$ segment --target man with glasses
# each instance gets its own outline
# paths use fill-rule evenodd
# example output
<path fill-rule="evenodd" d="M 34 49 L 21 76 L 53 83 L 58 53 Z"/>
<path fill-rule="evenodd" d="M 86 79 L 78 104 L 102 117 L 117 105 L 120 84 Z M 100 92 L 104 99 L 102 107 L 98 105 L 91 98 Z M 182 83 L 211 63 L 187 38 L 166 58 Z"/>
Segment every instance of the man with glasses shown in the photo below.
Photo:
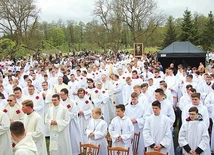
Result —
<path fill-rule="evenodd" d="M 198 154 L 202 155 L 206 155 L 211 154 L 209 144 L 209 136 L 208 132 L 207 127 L 203 120 L 203 116 L 199 113 L 199 110 L 196 106 L 189 108 L 188 113 L 189 117 L 186 118 L 184 123 L 183 123 L 179 132 L 179 135 L 178 140 L 179 144 L 183 149 L 183 155 L 190 155 L 188 154 L 194 155 L 198 155 Z M 197 97 L 191 97 L 194 99 Z"/>
<path fill-rule="evenodd" d="M 60 97 L 57 93 L 52 96 L 52 100 L 53 106 L 49 108 L 48 112 L 45 119 L 45 122 L 48 123 L 50 131 L 50 145 L 49 149 L 50 151 L 50 155 L 72 155 L 72 152 L 70 138 L 66 138 L 66 137 L 70 137 L 69 130 L 69 126 L 70 118 L 68 109 L 61 104 L 60 103 Z"/>
<path fill-rule="evenodd" d="M 205 123 L 206 127 L 207 130 L 209 126 L 209 116 L 208 111 L 206 106 L 205 106 L 201 103 L 200 102 L 200 93 L 193 93 L 192 95 L 191 93 L 191 98 L 192 104 L 189 104 L 185 106 L 182 112 L 182 122 L 185 122 L 186 118 L 189 116 L 189 112 L 188 112 L 191 106 L 192 107 L 197 107 L 197 108 L 199 112 L 203 117 L 203 122 Z"/>
<path fill-rule="evenodd" d="M 20 109 L 22 109 L 20 104 L 17 103 L 16 98 L 14 94 L 12 94 L 8 96 L 7 102 L 8 102 L 4 108 L 3 107 L 3 112 L 5 112 L 8 116 L 10 120 L 11 123 L 15 121 L 23 121 L 24 117 L 24 114 L 22 110 Z"/>

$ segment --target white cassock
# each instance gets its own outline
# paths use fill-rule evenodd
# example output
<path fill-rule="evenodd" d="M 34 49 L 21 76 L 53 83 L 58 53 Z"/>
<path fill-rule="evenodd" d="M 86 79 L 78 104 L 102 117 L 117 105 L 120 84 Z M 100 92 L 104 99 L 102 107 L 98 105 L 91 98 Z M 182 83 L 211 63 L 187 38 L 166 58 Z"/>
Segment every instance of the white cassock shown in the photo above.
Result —
<path fill-rule="evenodd" d="M 188 95 L 187 93 L 185 94 L 180 98 L 179 103 L 179 107 L 182 112 L 184 108 L 186 105 L 187 105 L 192 103 L 190 95 Z"/>
<path fill-rule="evenodd" d="M 8 116 L 4 112 L 0 111 L 0 154 L 3 155 L 13 155 L 12 146 L 10 131 L 10 121 Z"/>
<path fill-rule="evenodd" d="M 74 99 L 78 96 L 73 94 L 73 93 L 77 93 L 77 92 L 80 87 L 80 82 L 76 80 L 74 81 L 69 81 L 68 83 L 69 93 L 69 97 L 74 100 L 76 100 Z"/>
<path fill-rule="evenodd" d="M 100 92 L 101 90 L 101 96 L 102 102 L 101 109 L 103 114 L 104 120 L 108 123 L 109 123 L 111 118 L 110 117 L 110 107 L 111 109 L 110 105 L 111 107 L 111 102 L 109 96 L 108 91 L 104 89 L 99 89 Z"/>
<path fill-rule="evenodd" d="M 142 105 L 141 106 L 138 102 L 136 105 L 129 104 L 126 106 L 125 115 L 131 119 L 133 118 L 137 120 L 137 123 L 133 124 L 134 126 L 134 131 L 135 133 L 139 133 L 140 131 L 140 137 L 139 141 L 138 154 L 139 154 L 143 155 L 144 153 L 144 144 L 143 131 L 142 133 L 143 129 L 145 120 L 144 118 L 145 110 Z"/>
<path fill-rule="evenodd" d="M 207 108 L 208 110 L 209 116 L 212 120 L 214 123 L 214 92 L 210 92 L 212 93 L 209 93 L 205 99 L 204 104 Z M 214 150 L 214 124 L 213 122 L 211 137 L 211 150 Z"/>
<path fill-rule="evenodd" d="M 157 116 L 154 115 L 154 114 L 146 118 L 144 127 L 143 131 L 143 135 L 144 139 L 145 147 L 147 147 L 147 152 L 154 151 L 150 146 L 153 144 L 158 145 L 162 144 L 161 145 L 165 147 L 161 149 L 160 152 L 165 153 L 169 152 L 170 146 L 171 148 L 172 134 L 171 129 L 172 123 L 170 119 L 166 116 L 162 114 L 160 114 Z"/>
<path fill-rule="evenodd" d="M 5 99 L 0 99 L 0 110 L 4 110 L 3 109 L 6 105 L 7 104 L 7 100 Z"/>
<path fill-rule="evenodd" d="M 131 139 L 133 138 L 134 134 L 134 127 L 130 119 L 126 116 L 125 116 L 122 118 L 119 117 L 119 116 L 115 116 L 117 117 L 113 118 L 109 126 L 109 132 L 112 139 L 112 145 L 113 147 L 116 146 L 127 148 L 129 147 L 130 148 L 129 155 L 133 155 L 132 148 Z M 120 135 L 122 139 L 120 142 L 117 142 L 117 139 Z"/>
<path fill-rule="evenodd" d="M 79 115 L 80 128 L 81 138 L 81 142 L 84 143 L 88 142 L 88 139 L 86 133 L 86 129 L 88 124 L 91 117 L 91 113 L 92 113 L 93 106 L 90 100 L 85 96 L 84 98 L 77 98 L 76 100 L 78 112 L 81 111 L 83 111 L 84 114 L 83 115 Z"/>
<path fill-rule="evenodd" d="M 20 98 L 16 98 L 17 103 L 21 105 L 22 107 L 22 102 L 27 99 L 27 96 L 23 94 L 22 95 Z"/>
<path fill-rule="evenodd" d="M 24 121 L 24 125 L 27 133 L 27 135 L 31 135 L 33 140 L 35 143 L 38 151 L 38 155 L 47 155 L 47 151 L 45 138 L 44 131 L 44 121 L 40 115 L 34 111 L 30 114 L 29 115 L 25 115 Z"/>
<path fill-rule="evenodd" d="M 86 95 L 90 95 L 91 97 L 91 101 L 94 107 L 96 107 L 101 108 L 102 102 L 102 97 L 101 99 L 102 95 L 101 97 L 102 92 L 98 89 L 96 88 L 87 88 L 86 91 Z"/>
<path fill-rule="evenodd" d="M 130 101 L 131 93 L 134 92 L 133 87 L 135 85 L 131 84 L 132 85 L 125 84 L 123 88 L 123 99 L 124 105 L 128 104 Z"/>
<path fill-rule="evenodd" d="M 34 109 L 41 117 L 44 117 L 44 104 L 43 97 L 39 94 L 35 92 L 33 93 L 35 94 L 30 95 L 29 93 L 26 98 L 33 101 Z"/>
<path fill-rule="evenodd" d="M 69 124 L 70 138 L 72 150 L 72 154 L 74 155 L 78 155 L 80 150 L 79 149 L 79 143 L 81 140 L 80 125 L 78 115 L 78 108 L 75 100 L 73 100 L 68 98 L 64 101 L 61 100 L 62 105 L 64 105 L 69 110 L 70 120 Z"/>
<path fill-rule="evenodd" d="M 137 85 L 141 85 L 143 82 L 144 81 L 140 78 L 134 79 L 132 77 L 132 83 L 134 86 Z"/>
<path fill-rule="evenodd" d="M 44 91 L 44 90 L 40 92 L 40 95 L 43 96 L 42 94 L 46 95 L 45 96 L 45 100 L 43 97 L 44 107 L 44 115 L 43 117 L 44 119 L 48 111 L 49 107 L 53 106 L 52 103 L 52 96 L 54 93 L 54 91 L 50 89 L 49 89 L 47 90 Z M 49 128 L 47 123 L 43 123 L 45 124 L 45 128 L 44 129 L 45 135 L 46 137 L 51 135 L 50 134 Z"/>
<path fill-rule="evenodd" d="M 13 149 L 14 153 L 14 155 L 38 155 L 38 152 L 35 144 L 31 136 L 30 135 L 26 135 L 23 139 L 19 141 Z"/>
<path fill-rule="evenodd" d="M 68 110 L 67 109 L 67 108 L 60 104 L 58 106 L 54 106 L 50 107 L 46 116 L 46 121 L 49 125 L 50 133 L 50 145 L 49 149 L 50 151 L 50 155 L 72 155 L 72 151 L 70 139 L 65 137 L 70 137 L 69 130 L 69 123 L 70 119 Z M 56 120 L 57 124 L 58 125 L 51 125 L 51 120 Z"/>
<path fill-rule="evenodd" d="M 16 121 L 20 121 L 22 122 L 24 118 L 24 114 L 22 110 L 22 108 L 17 102 L 14 106 L 10 106 L 8 103 L 3 109 L 3 113 L 4 111 L 8 116 L 10 120 Z"/>
<path fill-rule="evenodd" d="M 209 136 L 208 132 L 207 127 L 204 123 L 203 121 L 196 120 L 194 121 L 185 121 L 182 125 L 180 129 L 179 134 L 178 141 L 180 146 L 183 147 L 187 145 L 192 149 L 190 150 L 196 150 L 197 148 L 198 147 L 204 151 L 199 155 L 209 155 L 211 154 L 209 144 Z M 189 153 L 187 153 L 183 148 L 183 154 L 185 155 L 189 155 Z"/>
<path fill-rule="evenodd" d="M 187 120 L 185 119 L 189 117 L 189 109 L 192 107 L 197 107 L 198 109 L 198 113 L 200 113 L 202 115 L 203 119 L 203 121 L 207 127 L 206 129 L 208 129 L 209 125 L 209 116 L 208 112 L 207 107 L 206 107 L 200 103 L 200 104 L 196 106 L 197 105 L 190 104 L 186 105 L 183 110 L 182 113 L 182 122 L 184 122 Z"/>
<path fill-rule="evenodd" d="M 171 103 L 170 104 L 169 100 L 165 99 L 159 103 L 161 103 L 161 114 L 162 114 L 168 117 L 171 121 L 171 130 L 172 128 L 172 126 L 175 121 L 175 115 L 174 110 Z M 174 146 L 173 139 L 171 139 L 171 147 L 170 145 L 169 155 L 174 155 Z M 153 114 L 152 108 L 152 104 L 151 103 L 149 108 L 147 108 L 146 117 L 147 117 Z M 171 132 L 172 135 L 172 130 Z"/>
<path fill-rule="evenodd" d="M 114 81 L 113 90 L 112 89 L 113 93 L 113 97 L 112 102 L 113 100 L 113 105 L 123 104 L 123 93 L 122 92 L 123 88 L 123 84 L 119 79 L 118 81 Z"/>
<path fill-rule="evenodd" d="M 96 145 L 100 145 L 100 148 L 99 155 L 105 155 L 109 154 L 107 152 L 107 142 L 105 137 L 107 134 L 107 124 L 104 120 L 100 119 L 90 119 L 89 123 L 86 130 L 87 136 L 89 139 L 89 141 L 88 142 L 93 144 Z M 89 134 L 93 132 L 94 133 L 94 137 L 89 137 Z"/>

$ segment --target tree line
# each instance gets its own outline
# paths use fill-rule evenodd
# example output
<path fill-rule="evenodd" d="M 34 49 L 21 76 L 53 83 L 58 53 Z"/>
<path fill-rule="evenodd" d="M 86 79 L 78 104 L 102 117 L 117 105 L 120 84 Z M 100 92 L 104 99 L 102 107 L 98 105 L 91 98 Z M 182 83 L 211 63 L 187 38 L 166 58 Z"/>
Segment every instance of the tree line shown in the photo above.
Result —
<path fill-rule="evenodd" d="M 212 11 L 206 16 L 197 13 L 193 14 L 188 10 L 184 11 L 183 18 L 174 19 L 172 16 L 166 17 L 158 8 L 157 3 L 153 0 L 96 0 L 93 11 L 94 20 L 87 23 L 81 22 L 77 22 L 71 19 L 64 21 L 60 19 L 49 23 L 45 21 L 39 21 L 39 14 L 40 10 L 36 5 L 34 0 L 0 0 L 0 32 L 1 36 L 0 41 L 0 55 L 3 57 L 19 57 L 34 53 L 48 52 L 58 51 L 74 53 L 76 51 L 83 51 L 87 50 L 96 51 L 114 51 L 132 49 L 133 47 L 133 43 L 144 43 L 145 46 L 150 47 L 158 47 L 163 48 L 175 41 L 189 41 L 205 50 L 209 50 L 210 51 L 214 49 L 214 19 Z"/>

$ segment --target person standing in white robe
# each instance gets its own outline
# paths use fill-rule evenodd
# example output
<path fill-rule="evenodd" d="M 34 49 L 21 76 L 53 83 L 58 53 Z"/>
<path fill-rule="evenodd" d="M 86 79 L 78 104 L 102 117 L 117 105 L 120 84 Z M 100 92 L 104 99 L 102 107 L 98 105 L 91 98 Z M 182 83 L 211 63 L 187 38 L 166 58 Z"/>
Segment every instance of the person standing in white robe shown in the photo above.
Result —
<path fill-rule="evenodd" d="M 74 74 L 71 74 L 70 77 L 70 81 L 68 83 L 69 93 L 69 97 L 74 100 L 75 100 L 75 99 L 77 95 L 77 91 L 80 87 L 80 82 L 76 79 Z"/>
<path fill-rule="evenodd" d="M 131 119 L 126 116 L 125 115 L 125 105 L 121 104 L 117 105 L 116 106 L 116 112 L 117 116 L 114 118 L 112 120 L 109 126 L 109 132 L 112 139 L 112 145 L 113 147 L 117 146 L 125 148 L 130 148 L 129 155 L 133 155 L 132 148 L 131 139 L 133 138 L 134 134 L 134 127 L 132 122 Z"/>
<path fill-rule="evenodd" d="M 189 116 L 189 112 L 188 112 L 191 106 L 192 108 L 193 106 L 198 108 L 199 113 L 203 116 L 203 121 L 206 125 L 208 130 L 209 124 L 209 115 L 207 107 L 205 106 L 201 103 L 200 102 L 200 93 L 194 93 L 190 95 L 192 96 L 191 97 L 192 103 L 185 106 L 182 112 L 182 122 L 185 122 L 185 119 Z"/>
<path fill-rule="evenodd" d="M 22 109 L 21 105 L 16 102 L 16 99 L 14 94 L 12 94 L 8 96 L 7 102 L 8 102 L 4 108 L 3 107 L 3 112 L 5 112 L 8 116 L 10 120 L 11 123 L 15 121 L 23 121 L 24 117 L 24 114 L 22 110 L 20 109 Z"/>
<path fill-rule="evenodd" d="M 44 121 L 40 115 L 33 110 L 33 101 L 31 100 L 26 100 L 22 102 L 22 111 L 26 114 L 24 118 L 24 123 L 25 129 L 28 135 L 32 136 L 32 138 L 36 145 L 38 152 L 39 155 L 47 155 L 47 151 L 45 138 L 44 131 Z"/>
<path fill-rule="evenodd" d="M 10 127 L 11 134 L 12 138 L 18 143 L 13 147 L 14 155 L 39 155 L 37 150 L 36 145 L 33 140 L 31 136 L 30 135 L 26 135 L 25 132 L 24 124 L 22 122 L 16 121 L 18 122 L 13 122 Z M 5 155 L 9 155 L 9 154 L 3 154 Z M 13 155 L 11 153 L 10 155 Z"/>
<path fill-rule="evenodd" d="M 104 118 L 104 120 L 108 123 L 110 123 L 110 118 L 111 120 L 110 115 L 110 103 L 111 105 L 110 98 L 108 93 L 109 92 L 105 90 L 102 85 L 102 82 L 98 82 L 96 83 L 96 87 L 101 93 L 101 97 L 100 97 L 102 101 L 101 106 L 102 114 Z"/>
<path fill-rule="evenodd" d="M 34 104 L 34 110 L 42 117 L 44 117 L 44 103 L 43 98 L 40 94 L 35 91 L 35 87 L 32 85 L 31 84 L 28 88 L 28 90 L 29 94 L 27 95 L 26 99 L 32 100 Z"/>
<path fill-rule="evenodd" d="M 22 89 L 19 87 L 15 87 L 13 90 L 14 93 L 16 98 L 17 103 L 21 105 L 22 101 L 26 100 L 26 94 L 25 96 L 22 92 Z"/>
<path fill-rule="evenodd" d="M 191 107 L 188 112 L 189 112 L 189 116 L 186 120 L 182 125 L 180 130 L 179 133 L 178 141 L 181 148 L 182 146 L 183 150 L 183 155 L 187 155 L 191 154 L 194 155 L 198 154 L 203 155 L 209 155 L 211 154 L 209 144 L 209 136 L 208 132 L 207 127 L 203 121 L 203 116 L 199 113 L 198 112 L 198 108 L 196 107 Z"/>
<path fill-rule="evenodd" d="M 76 101 L 71 99 L 68 97 L 69 93 L 68 89 L 64 88 L 60 91 L 60 95 L 61 101 L 59 102 L 69 110 L 70 120 L 69 124 L 70 138 L 72 150 L 72 154 L 74 155 L 78 155 L 80 150 L 79 149 L 79 142 L 81 141 L 80 124 L 79 125 L 78 111 L 76 103 Z"/>
<path fill-rule="evenodd" d="M 165 153 L 169 152 L 171 145 L 172 138 L 172 134 L 171 130 L 172 122 L 168 117 L 161 113 L 161 103 L 158 101 L 154 101 L 152 104 L 153 114 L 150 116 L 146 118 L 144 127 L 143 131 L 143 135 L 144 139 L 145 147 L 147 147 L 147 152 L 154 151 Z"/>
<path fill-rule="evenodd" d="M 140 133 L 140 136 L 138 150 L 137 150 L 139 155 L 140 154 L 142 153 L 142 155 L 144 154 L 144 144 L 143 131 L 142 133 L 143 129 L 145 120 L 144 119 L 145 110 L 143 106 L 139 103 L 138 98 L 138 94 L 135 92 L 134 91 L 131 95 L 131 103 L 126 106 L 126 108 L 125 115 L 130 118 L 134 126 L 134 132 L 136 133 Z"/>
<path fill-rule="evenodd" d="M 45 121 L 49 124 L 50 134 L 50 145 L 49 149 L 50 151 L 50 155 L 72 155 L 72 151 L 70 139 L 65 137 L 70 137 L 69 130 L 69 120 L 70 122 L 69 112 L 67 108 L 60 104 L 60 97 L 58 94 L 54 94 L 52 97 L 52 102 L 54 106 L 50 107 L 46 116 L 46 117 Z"/>
<path fill-rule="evenodd" d="M 77 94 L 78 96 L 76 100 L 78 113 L 80 125 L 81 141 L 83 143 L 89 142 L 88 141 L 88 139 L 86 133 L 86 129 L 89 122 L 91 116 L 91 112 L 93 108 L 93 106 L 90 100 L 89 100 L 87 95 L 85 95 L 85 90 L 83 88 L 79 88 Z"/>
<path fill-rule="evenodd" d="M 10 126 L 10 121 L 8 115 L 3 112 L 0 109 L 0 145 L 1 143 L 0 148 L 0 154 L 3 155 L 12 155 L 13 153 L 12 149 L 12 145 L 11 138 L 9 130 Z"/>
<path fill-rule="evenodd" d="M 107 142 L 105 137 L 107 134 L 107 123 L 103 120 L 100 118 L 102 113 L 101 109 L 99 108 L 94 108 L 92 111 L 92 119 L 90 120 L 86 130 L 87 136 L 89 139 L 89 143 L 91 143 L 95 145 L 100 145 L 100 148 L 99 155 L 107 155 Z"/>
<path fill-rule="evenodd" d="M 54 93 L 54 91 L 49 88 L 48 87 L 48 82 L 44 81 L 42 83 L 42 91 L 40 93 L 41 97 L 42 96 L 44 104 L 44 115 L 43 117 L 44 119 L 48 111 L 49 107 L 53 106 L 52 103 L 51 98 L 52 100 L 52 96 Z M 46 137 L 50 136 L 50 132 L 48 126 L 47 122 L 46 124 L 45 122 L 45 135 Z"/>

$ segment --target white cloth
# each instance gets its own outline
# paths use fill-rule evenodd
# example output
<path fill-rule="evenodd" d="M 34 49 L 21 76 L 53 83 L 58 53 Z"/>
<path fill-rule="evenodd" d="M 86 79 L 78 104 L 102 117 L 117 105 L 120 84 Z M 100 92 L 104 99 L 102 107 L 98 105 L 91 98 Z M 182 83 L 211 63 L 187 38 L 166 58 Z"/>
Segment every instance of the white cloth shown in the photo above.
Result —
<path fill-rule="evenodd" d="M 191 150 L 193 150 L 195 151 L 197 147 L 198 147 L 204 151 L 199 155 L 210 155 L 211 153 L 209 149 L 209 136 L 207 128 L 203 121 L 200 121 L 197 120 L 193 121 L 188 121 L 190 122 L 185 121 L 182 125 L 180 130 L 179 133 L 178 141 L 180 146 L 182 147 L 188 144 L 190 146 Z M 183 148 L 183 154 L 185 155 L 189 155 L 189 153 L 187 153 Z"/>
<path fill-rule="evenodd" d="M 54 106 L 50 107 L 46 116 L 46 120 L 45 121 L 49 124 L 50 132 L 50 155 L 72 155 L 72 152 L 70 138 L 64 138 L 66 137 L 70 137 L 69 132 L 69 123 L 70 119 L 68 110 L 63 105 L 59 104 L 58 106 Z M 56 120 L 57 124 L 58 125 L 51 125 L 51 120 Z"/>
<path fill-rule="evenodd" d="M 26 135 L 25 138 L 24 138 L 20 141 L 18 142 L 14 148 L 14 155 L 39 155 L 35 144 L 30 135 Z"/>
<path fill-rule="evenodd" d="M 87 136 L 89 139 L 89 143 L 91 143 L 95 145 L 100 145 L 100 148 L 99 155 L 105 155 L 109 154 L 107 152 L 107 142 L 105 137 L 107 134 L 107 124 L 104 120 L 100 119 L 91 119 L 89 122 L 89 123 L 86 130 Z M 89 137 L 90 132 L 91 133 L 94 133 L 94 137 Z"/>
<path fill-rule="evenodd" d="M 185 119 L 189 117 L 189 109 L 192 107 L 197 107 L 198 109 L 198 113 L 199 113 L 201 114 L 203 118 L 203 121 L 206 125 L 208 130 L 209 124 L 209 116 L 208 111 L 206 106 L 205 108 L 205 106 L 201 104 L 197 105 L 189 104 L 185 106 L 182 112 L 182 122 L 184 122 L 187 120 Z"/>
<path fill-rule="evenodd" d="M 69 98 L 68 97 L 65 101 L 61 101 L 62 105 L 64 105 L 69 111 L 70 120 L 69 124 L 70 138 L 72 150 L 72 154 L 74 155 L 78 155 L 80 150 L 79 149 L 79 143 L 81 140 L 80 125 L 78 115 L 78 111 L 76 101 Z"/>
<path fill-rule="evenodd" d="M 153 151 L 153 149 L 149 146 L 153 144 L 157 145 L 161 145 L 164 146 L 160 151 L 160 152 L 165 153 L 169 152 L 170 147 L 172 139 L 172 133 L 170 129 L 171 127 L 171 120 L 166 116 L 162 114 L 160 114 L 157 116 L 156 116 L 153 114 L 146 119 L 144 127 L 143 132 L 145 147 L 147 147 L 147 151 Z"/>
<path fill-rule="evenodd" d="M 30 114 L 29 115 L 25 115 L 24 122 L 25 127 L 27 134 L 27 135 L 31 135 L 34 142 L 35 142 L 38 152 L 39 155 L 47 155 L 47 151 L 45 139 L 44 130 L 44 121 L 40 115 L 34 111 Z"/>
<path fill-rule="evenodd" d="M 132 124 L 134 125 L 134 132 L 138 133 L 139 132 L 140 132 L 140 136 L 138 148 L 138 154 L 142 154 L 143 155 L 144 153 L 144 144 L 143 131 L 142 133 L 143 129 L 145 120 L 144 118 L 145 110 L 141 104 L 137 103 L 136 105 L 128 104 L 126 107 L 125 115 L 131 119 L 136 119 L 137 123 Z"/>
<path fill-rule="evenodd" d="M 10 121 L 8 116 L 4 112 L 0 111 L 0 154 L 3 155 L 11 155 L 13 154 L 12 149 L 11 137 L 9 129 L 10 127 Z"/>
<path fill-rule="evenodd" d="M 115 116 L 117 117 L 113 118 L 109 126 L 109 132 L 111 136 L 112 140 L 112 146 L 117 146 L 127 148 L 129 147 L 130 148 L 129 155 L 133 155 L 132 148 L 131 139 L 133 138 L 134 134 L 134 127 L 130 119 L 126 116 L 125 116 L 122 118 L 119 117 L 119 116 Z M 117 140 L 117 139 L 120 135 L 122 139 L 119 143 Z"/>
<path fill-rule="evenodd" d="M 90 100 L 85 96 L 84 98 L 77 98 L 76 100 L 78 113 L 79 111 L 83 111 L 84 114 L 83 115 L 79 115 L 80 128 L 81 138 L 81 142 L 84 143 L 88 142 L 88 139 L 86 133 L 86 129 L 90 119 L 92 110 L 93 108 L 93 106 Z"/>

